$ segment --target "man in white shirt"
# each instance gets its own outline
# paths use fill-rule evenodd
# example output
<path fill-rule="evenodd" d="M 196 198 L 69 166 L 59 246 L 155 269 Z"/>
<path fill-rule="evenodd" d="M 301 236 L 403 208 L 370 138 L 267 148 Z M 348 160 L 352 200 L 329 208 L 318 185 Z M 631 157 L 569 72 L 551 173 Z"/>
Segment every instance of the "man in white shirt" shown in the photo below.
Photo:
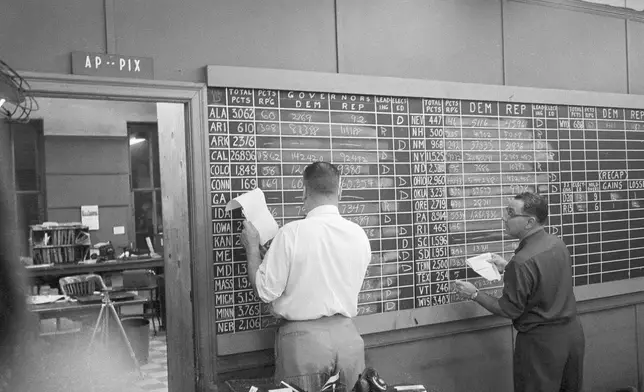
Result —
<path fill-rule="evenodd" d="M 365 366 L 364 353 L 364 344 L 351 319 L 357 315 L 357 299 L 371 256 L 370 244 L 365 232 L 360 226 L 341 217 L 338 208 L 340 193 L 340 177 L 338 167 L 326 162 L 314 162 L 306 167 L 303 175 L 304 191 L 303 209 L 308 212 L 306 218 L 286 224 L 277 233 L 262 261 L 258 231 L 246 220 L 241 238 L 247 254 L 249 278 L 258 295 L 264 302 L 271 303 L 273 312 L 287 321 L 279 328 L 275 345 L 276 366 L 275 378 L 277 382 L 302 376 L 321 373 L 334 374 L 340 370 L 342 381 L 348 388 L 352 387 Z"/>

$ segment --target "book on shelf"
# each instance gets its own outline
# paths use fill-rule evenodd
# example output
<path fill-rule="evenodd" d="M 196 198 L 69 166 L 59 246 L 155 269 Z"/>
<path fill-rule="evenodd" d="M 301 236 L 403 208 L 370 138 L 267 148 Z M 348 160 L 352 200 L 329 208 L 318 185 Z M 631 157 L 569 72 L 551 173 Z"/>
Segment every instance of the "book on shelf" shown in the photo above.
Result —
<path fill-rule="evenodd" d="M 30 241 L 33 260 L 35 264 L 45 264 L 76 263 L 84 259 L 91 244 L 90 234 L 88 227 L 80 224 L 56 224 L 49 223 L 45 224 L 30 226 Z"/>

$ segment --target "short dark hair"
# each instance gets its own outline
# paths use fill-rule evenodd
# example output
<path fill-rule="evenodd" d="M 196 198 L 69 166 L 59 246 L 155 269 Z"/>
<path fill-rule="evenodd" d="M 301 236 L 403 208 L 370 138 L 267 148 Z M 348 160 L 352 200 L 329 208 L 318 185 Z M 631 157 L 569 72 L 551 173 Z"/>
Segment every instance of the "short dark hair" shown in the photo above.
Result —
<path fill-rule="evenodd" d="M 310 164 L 305 168 L 303 176 L 304 184 L 308 190 L 314 193 L 329 196 L 327 195 L 337 194 L 340 183 L 340 173 L 338 167 L 328 162 L 318 161 Z"/>
<path fill-rule="evenodd" d="M 548 203 L 546 198 L 538 194 L 530 192 L 524 192 L 516 195 L 514 199 L 523 201 L 523 213 L 535 216 L 540 224 L 545 224 L 548 217 Z"/>

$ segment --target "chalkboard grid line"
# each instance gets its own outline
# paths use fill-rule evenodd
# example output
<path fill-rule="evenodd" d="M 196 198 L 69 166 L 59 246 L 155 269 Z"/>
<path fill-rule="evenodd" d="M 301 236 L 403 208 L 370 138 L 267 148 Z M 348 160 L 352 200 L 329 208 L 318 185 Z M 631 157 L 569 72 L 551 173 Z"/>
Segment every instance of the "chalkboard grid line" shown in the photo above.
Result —
<path fill-rule="evenodd" d="M 618 207 L 609 208 L 604 218 L 603 203 L 610 203 L 603 199 L 610 190 L 602 190 L 598 192 L 603 196 L 599 201 L 598 207 L 599 213 L 602 217 L 602 225 L 598 226 L 597 232 L 600 233 L 599 252 L 592 252 L 590 248 L 589 236 L 595 232 L 591 228 L 589 213 L 590 199 L 586 198 L 590 191 L 591 179 L 588 174 L 590 169 L 589 164 L 590 160 L 587 147 L 583 147 L 586 136 L 582 133 L 582 142 L 581 153 L 583 157 L 582 162 L 583 169 L 577 169 L 575 165 L 575 160 L 574 156 L 579 155 L 573 144 L 577 143 L 574 138 L 571 138 L 570 133 L 574 130 L 570 126 L 570 120 L 577 117 L 570 115 L 565 119 L 568 120 L 567 133 L 567 140 L 561 140 L 561 145 L 558 144 L 556 150 L 558 153 L 558 162 L 567 164 L 566 168 L 558 168 L 552 173 L 556 176 L 554 178 L 550 176 L 550 166 L 547 167 L 548 179 L 548 183 L 560 184 L 558 188 L 561 192 L 562 196 L 570 195 L 572 199 L 568 200 L 559 199 L 559 203 L 564 202 L 570 205 L 570 209 L 566 208 L 567 214 L 571 214 L 571 219 L 570 223 L 564 222 L 560 222 L 561 227 L 566 227 L 570 232 L 569 238 L 571 238 L 573 249 L 578 245 L 582 247 L 577 249 L 584 249 L 581 253 L 577 252 L 578 256 L 590 255 L 599 253 L 603 258 L 604 250 L 612 250 L 613 244 L 617 244 L 624 241 L 617 238 L 613 235 L 619 232 L 614 229 L 610 229 L 612 223 L 622 223 L 623 219 L 620 219 L 620 214 L 626 213 L 629 220 L 633 220 L 633 212 L 629 203 L 624 204 L 624 208 Z M 610 273 L 613 275 L 607 276 L 607 279 L 611 279 L 616 276 L 613 272 L 621 272 L 615 268 L 607 269 L 609 264 L 615 265 L 616 267 L 625 265 L 624 270 L 627 278 L 634 267 L 631 259 L 638 254 L 640 248 L 636 248 L 633 235 L 629 234 L 625 240 L 627 245 L 630 246 L 630 259 L 628 250 L 624 259 L 618 259 L 612 260 L 609 258 L 599 263 L 600 268 L 598 275 L 602 282 L 604 273 Z M 484 211 L 484 208 L 480 208 L 472 207 L 468 201 L 469 200 L 477 199 L 478 197 L 466 194 L 466 190 L 473 185 L 468 186 L 465 180 L 467 177 L 464 170 L 460 170 L 458 177 L 460 177 L 460 183 L 458 187 L 461 191 L 459 198 L 461 201 L 458 208 L 464 211 Z M 602 148 L 601 151 L 610 152 L 616 152 L 625 154 L 621 164 L 625 166 L 624 172 L 631 173 L 637 165 L 633 164 L 641 160 L 635 159 L 629 160 L 630 156 L 629 154 L 628 135 L 623 143 L 621 148 L 613 147 L 606 149 Z M 543 180 L 540 175 L 541 169 L 537 167 L 537 151 L 540 151 L 537 147 L 538 140 L 531 141 L 533 172 L 531 173 L 525 170 L 525 174 L 529 174 L 533 175 L 536 182 L 532 186 L 539 190 L 539 182 Z M 368 219 L 361 224 L 380 229 L 378 236 L 378 242 L 380 245 L 379 253 L 381 257 L 385 250 L 383 245 L 385 242 L 385 237 L 382 236 L 382 231 L 386 226 Z M 464 114 L 461 110 L 459 114 L 460 123 L 454 127 L 460 132 L 459 138 L 460 144 L 460 149 L 464 148 L 466 140 L 463 130 L 466 129 L 463 122 L 463 118 L 476 118 L 477 116 Z M 598 165 L 601 161 L 602 166 L 597 168 L 597 173 L 603 174 L 605 170 L 612 167 L 621 161 L 615 159 L 614 154 L 612 154 L 613 160 L 603 160 L 598 158 Z M 385 293 L 385 289 L 382 282 L 385 276 L 381 268 L 379 278 L 381 282 L 376 290 L 380 292 L 379 300 L 374 303 L 382 303 Z M 412 232 L 411 237 L 402 237 L 398 231 L 394 231 L 394 243 L 396 243 L 395 252 L 398 253 L 406 248 L 400 248 L 399 240 L 402 238 L 417 238 Z M 392 166 L 394 170 L 394 179 L 398 178 L 399 174 L 397 170 L 402 165 L 409 168 L 405 170 L 409 171 L 411 163 L 404 162 L 400 162 L 394 159 Z M 383 191 L 383 177 L 379 171 L 376 171 L 375 174 L 378 191 L 379 198 L 382 199 Z M 398 201 L 398 192 L 409 188 L 404 187 L 400 188 L 401 184 L 397 182 L 393 182 L 392 187 L 394 191 L 395 199 L 394 204 L 404 203 L 404 201 Z M 640 189 L 640 186 L 636 184 L 631 188 L 630 182 L 625 185 L 626 201 L 630 202 L 632 197 L 637 200 L 635 193 L 631 196 L 630 189 Z M 599 148 L 600 142 L 605 140 L 604 147 L 615 141 L 615 138 L 606 136 L 608 139 L 598 138 L 594 148 L 599 158 Z M 464 241 L 460 246 L 461 250 L 455 255 L 462 255 L 462 252 L 470 252 L 468 248 L 470 244 L 468 236 L 464 236 Z M 440 187 L 444 190 L 442 196 L 446 201 L 448 197 L 446 190 L 448 187 L 447 181 L 443 180 Z M 408 143 L 412 140 L 410 130 L 411 124 L 409 123 L 402 126 L 406 130 Z M 262 177 L 260 171 L 254 171 L 254 178 L 255 182 L 258 186 Z M 564 189 L 561 185 L 561 175 L 555 175 L 558 173 L 564 173 L 568 176 L 565 180 L 567 184 Z M 394 274 L 388 273 L 387 276 L 394 276 L 399 280 L 402 275 L 400 268 L 394 270 Z M 475 163 L 470 161 L 465 161 L 463 157 L 460 157 L 458 163 L 462 167 Z M 500 116 L 497 111 L 497 124 L 498 138 L 501 138 L 501 124 L 499 120 Z M 256 145 L 254 149 L 255 153 L 253 160 L 255 165 L 259 165 L 260 162 L 257 158 L 257 153 L 260 148 Z M 420 285 L 418 279 L 419 275 L 414 273 L 413 278 L 413 283 L 412 287 Z M 469 231 L 473 223 L 465 219 L 462 224 L 467 226 L 465 231 Z M 446 146 L 445 141 L 445 124 L 441 123 L 443 145 Z M 492 244 L 495 241 L 482 241 L 484 242 L 475 241 L 471 245 Z M 593 273 L 587 267 L 585 272 L 578 272 L 582 275 L 576 276 L 581 278 L 585 274 L 587 280 L 588 274 Z M 546 126 L 546 141 L 548 145 L 550 142 L 549 136 L 555 134 L 549 132 L 548 126 Z M 503 182 L 505 178 L 503 174 L 503 167 L 499 167 L 499 180 Z M 286 189 L 283 185 L 280 191 L 283 201 L 286 197 Z M 234 178 L 231 170 L 228 171 L 228 183 L 230 184 Z M 377 153 L 375 165 L 377 170 L 380 168 L 380 159 Z M 422 212 L 427 210 L 424 209 L 416 211 L 413 202 L 410 213 Z M 281 145 L 279 149 L 281 155 L 284 159 L 284 153 L 288 151 Z M 445 216 L 447 225 L 451 223 L 450 218 L 453 214 L 446 214 Z M 419 265 L 413 257 L 412 264 L 415 272 Z M 628 121 L 622 120 L 621 128 L 627 128 Z M 406 111 L 408 120 L 412 114 L 408 105 Z M 431 186 L 427 182 L 422 186 L 426 191 Z M 281 161 L 280 166 L 282 170 L 282 174 L 284 174 L 284 160 Z M 584 234 L 578 234 L 578 230 L 581 230 L 581 226 L 585 227 Z M 617 130 L 623 135 L 628 133 L 625 129 Z M 449 175 L 444 171 L 439 177 L 445 178 Z M 502 199 L 510 195 L 502 193 L 498 197 Z M 449 263 L 446 270 L 451 273 L 452 264 Z M 230 125 L 229 116 L 225 120 L 229 130 Z M 509 173 L 520 175 L 523 173 L 519 171 L 512 171 Z M 582 209 L 577 211 L 578 203 L 583 203 Z M 412 291 L 412 295 L 415 299 L 418 295 L 417 291 Z M 237 162 L 232 162 L 230 159 L 227 164 L 241 165 Z M 557 214 L 551 216 L 562 216 L 561 207 Z M 254 117 L 253 124 L 257 127 L 258 120 Z M 329 126 L 335 124 L 329 116 Z M 377 131 L 379 127 L 376 116 L 375 126 Z M 281 111 L 277 111 L 280 116 L 279 122 L 282 124 Z M 356 175 L 355 177 L 361 177 L 368 178 L 368 175 Z M 532 121 L 536 117 L 534 113 L 534 107 L 533 105 Z M 330 150 L 335 148 L 334 144 L 329 144 Z M 509 250 L 503 245 L 502 248 L 505 253 Z M 401 302 L 401 296 L 396 299 L 399 305 Z M 437 282 L 429 281 L 428 287 Z M 398 281 L 398 288 L 402 289 L 402 284 Z M 504 189 L 506 184 L 502 183 L 500 188 Z M 555 120 L 559 120 L 559 115 L 557 112 Z M 258 103 L 253 99 L 253 107 Z M 423 118 L 427 115 L 423 108 Z M 503 163 L 500 155 L 499 155 L 499 163 Z M 293 177 L 283 175 L 283 179 Z M 549 187 L 548 191 L 549 197 L 552 190 Z M 471 216 L 485 216 L 480 214 L 474 214 Z M 427 130 L 427 124 L 423 124 L 424 129 Z M 493 218 L 482 218 L 485 220 L 493 220 Z M 447 245 L 451 247 L 451 243 L 449 239 Z M 454 211 L 447 206 L 447 211 Z M 234 224 L 238 222 L 234 219 L 231 219 Z M 501 242 L 504 244 L 506 239 L 504 237 Z M 423 136 L 426 142 L 428 140 L 427 136 Z M 229 192 L 230 195 L 235 190 L 231 189 Z M 580 196 L 580 192 L 584 192 L 585 195 Z M 382 211 L 379 213 L 375 213 L 376 216 L 383 213 Z M 442 112 L 441 119 L 446 115 Z M 240 264 L 239 260 L 232 263 Z M 441 101 L 441 106 L 444 106 L 444 101 Z M 535 131 L 535 126 L 533 126 L 531 131 Z M 346 137 L 341 136 L 337 139 L 342 139 Z M 226 107 L 233 106 L 226 103 Z M 503 154 L 502 150 L 496 154 Z M 362 184 L 359 182 L 352 182 L 355 184 Z M 357 212 L 354 216 L 361 216 Z M 638 126 L 634 126 L 633 130 L 637 129 Z M 583 132 L 587 129 L 582 128 L 581 132 Z M 379 138 L 379 133 L 376 133 L 378 140 Z M 443 152 L 447 151 L 443 146 Z M 295 201 L 289 204 L 297 204 Z M 468 215 L 462 215 L 464 219 Z M 620 262 L 626 260 L 626 264 Z M 455 175 L 449 174 L 450 178 Z M 583 174 L 581 179 L 579 173 Z M 401 262 L 397 261 L 394 263 L 398 264 Z M 361 187 L 365 185 L 355 185 Z M 372 185 L 366 185 L 368 187 L 374 186 Z M 604 126 L 600 129 L 606 129 Z M 426 153 L 429 150 L 425 148 Z M 530 177 L 524 177 L 525 180 Z M 432 187 L 437 186 L 434 183 Z M 456 218 L 457 214 L 452 216 Z M 278 101 L 280 99 L 278 93 Z M 382 260 L 378 263 L 382 264 Z M 279 106 L 282 106 L 280 101 Z M 279 137 L 284 137 L 284 134 Z M 337 136 L 333 135 L 334 139 Z M 286 203 L 281 204 L 286 206 Z M 263 309 L 261 314 L 264 314 Z M 327 96 L 327 103 L 329 99 Z M 592 108 L 596 110 L 599 108 Z M 604 167 L 605 164 L 609 165 Z M 235 287 L 233 291 L 237 289 Z M 605 231 L 604 229 L 610 230 Z M 608 133 L 603 134 L 608 135 Z M 362 204 L 367 204 L 367 202 Z M 511 244 L 516 244 L 511 242 Z"/>

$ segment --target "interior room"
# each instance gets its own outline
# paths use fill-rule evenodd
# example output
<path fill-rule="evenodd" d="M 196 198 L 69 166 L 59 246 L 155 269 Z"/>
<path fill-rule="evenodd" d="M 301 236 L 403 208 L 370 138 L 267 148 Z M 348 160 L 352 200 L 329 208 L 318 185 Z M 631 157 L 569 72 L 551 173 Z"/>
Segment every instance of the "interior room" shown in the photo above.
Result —
<path fill-rule="evenodd" d="M 82 338 L 95 324 L 99 313 L 79 316 L 71 309 L 65 310 L 54 305 L 71 289 L 61 279 L 76 279 L 89 274 L 100 276 L 105 286 L 111 290 L 117 312 L 132 340 L 135 335 L 143 368 L 147 370 L 147 383 L 167 391 L 167 370 L 164 314 L 163 233 L 156 103 L 37 97 L 38 114 L 31 117 L 28 122 L 3 122 L 4 132 L 13 160 L 10 165 L 15 189 L 20 259 L 26 270 L 31 291 L 36 302 L 34 310 L 39 316 L 39 334 L 46 337 L 52 346 L 64 351 L 82 345 Z M 100 307 L 101 299 L 95 295 L 101 288 L 95 285 L 92 291 L 79 288 L 77 301 L 83 305 Z"/>
<path fill-rule="evenodd" d="M 34 384 L 32 389 L 179 392 L 320 391 L 328 380 L 327 391 L 520 391 L 543 381 L 538 390 L 630 391 L 644 391 L 644 45 L 644 0 L 277 0 L 269 2 L 246 0 L 58 0 L 54 2 L 23 0 L 4 3 L 0 16 L 0 281 L 1 310 L 15 311 L 14 334 L 1 346 L 0 365 L 0 386 Z M 548 338 L 547 350 L 530 347 L 539 331 Z M 551 377 L 524 376 L 544 362 Z"/>

